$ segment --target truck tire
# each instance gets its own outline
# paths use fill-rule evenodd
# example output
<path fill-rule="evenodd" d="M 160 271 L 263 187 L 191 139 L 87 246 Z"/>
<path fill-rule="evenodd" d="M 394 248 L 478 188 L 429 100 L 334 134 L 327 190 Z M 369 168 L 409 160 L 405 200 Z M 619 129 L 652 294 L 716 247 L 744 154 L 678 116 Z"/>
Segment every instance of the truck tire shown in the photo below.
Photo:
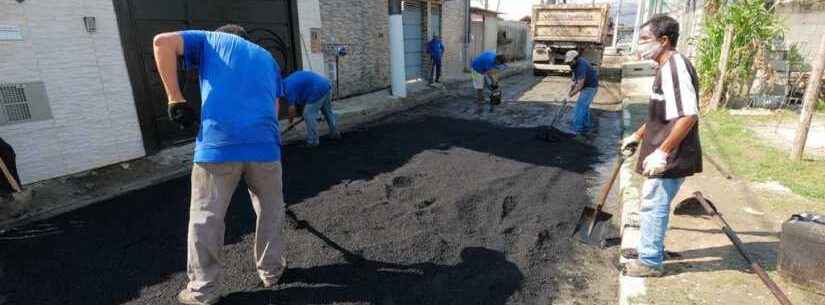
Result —
<path fill-rule="evenodd" d="M 825 294 L 825 271 L 825 215 L 803 214 L 792 216 L 789 220 L 783 223 L 780 241 L 778 270 L 780 275 L 793 283 L 816 291 L 821 294 Z"/>

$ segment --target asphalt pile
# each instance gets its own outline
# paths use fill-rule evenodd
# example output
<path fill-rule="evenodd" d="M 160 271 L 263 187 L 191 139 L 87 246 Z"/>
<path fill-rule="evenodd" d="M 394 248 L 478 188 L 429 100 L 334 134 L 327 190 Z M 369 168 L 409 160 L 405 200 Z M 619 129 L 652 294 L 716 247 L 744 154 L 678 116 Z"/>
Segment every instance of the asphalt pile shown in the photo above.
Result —
<path fill-rule="evenodd" d="M 289 268 L 275 290 L 258 289 L 251 252 L 254 213 L 242 184 L 236 192 L 227 217 L 227 245 L 224 249 L 226 295 L 220 304 L 606 304 L 615 299 L 613 294 L 602 286 L 613 282 L 615 272 L 600 251 L 580 246 L 569 238 L 582 207 L 592 204 L 589 188 L 600 153 L 596 147 L 571 140 L 555 143 L 536 140 L 537 127 L 506 126 L 453 113 L 454 104 L 434 103 L 375 121 L 347 134 L 344 139 L 334 143 L 322 140 L 321 148 L 285 147 L 283 154 L 288 221 L 285 230 Z M 185 250 L 189 184 L 183 178 L 7 233 L 0 237 L 0 294 L 11 304 L 174 304 L 174 296 L 185 283 Z M 520 114 L 517 106 L 501 113 Z"/>

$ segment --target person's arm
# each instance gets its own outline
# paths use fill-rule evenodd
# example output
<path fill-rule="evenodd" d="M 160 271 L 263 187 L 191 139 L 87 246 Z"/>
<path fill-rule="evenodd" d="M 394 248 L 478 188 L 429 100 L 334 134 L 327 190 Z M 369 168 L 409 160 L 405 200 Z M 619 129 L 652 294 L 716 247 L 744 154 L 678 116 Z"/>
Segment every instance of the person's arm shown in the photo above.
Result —
<path fill-rule="evenodd" d="M 169 102 L 179 102 L 184 100 L 178 80 L 177 67 L 178 69 L 178 56 L 183 55 L 184 47 L 183 39 L 178 32 L 160 33 L 154 37 L 153 44 L 154 53 L 157 66 Z"/>
<path fill-rule="evenodd" d="M 584 86 L 584 80 L 583 78 L 578 80 L 574 80 L 574 81 L 568 94 L 569 97 L 572 97 L 579 93 L 583 88 Z"/>
<path fill-rule="evenodd" d="M 663 143 L 659 146 L 659 150 L 669 154 L 678 147 L 691 130 L 694 125 L 698 122 L 698 118 L 696 115 L 692 115 L 679 118 L 675 124 L 673 128 Z"/>

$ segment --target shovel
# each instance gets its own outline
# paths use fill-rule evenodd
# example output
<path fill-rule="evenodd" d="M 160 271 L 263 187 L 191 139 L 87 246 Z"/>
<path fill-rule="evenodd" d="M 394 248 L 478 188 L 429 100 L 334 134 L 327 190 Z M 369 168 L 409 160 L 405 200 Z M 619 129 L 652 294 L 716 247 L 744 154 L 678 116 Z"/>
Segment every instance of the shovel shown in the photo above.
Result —
<path fill-rule="evenodd" d="M 286 134 L 288 132 L 296 127 L 305 120 L 304 119 L 302 116 L 299 120 L 285 128 L 281 133 L 282 136 Z"/>
<path fill-rule="evenodd" d="M 599 203 L 595 208 L 587 207 L 583 210 L 572 235 L 579 241 L 589 245 L 598 246 L 602 246 L 603 241 L 608 228 L 608 222 L 614 215 L 602 211 L 604 205 L 621 168 L 625 160 L 632 156 L 635 152 L 637 145 L 625 147 L 612 170 L 611 176 L 603 188 L 598 199 Z"/>
<path fill-rule="evenodd" d="M 559 129 L 554 127 L 555 124 L 565 111 L 568 100 L 564 99 L 561 106 L 555 115 L 549 126 L 542 130 L 540 132 L 537 136 L 539 139 L 550 142 L 557 142 L 561 141 L 565 139 L 569 139 L 574 137 L 574 135 L 565 132 Z"/>
<path fill-rule="evenodd" d="M 771 292 L 779 303 L 783 305 L 793 305 L 783 291 L 779 287 L 769 276 L 758 262 L 752 258 L 743 244 L 735 232 L 718 211 L 714 204 L 703 197 L 702 193 L 697 191 L 694 194 L 695 199 L 700 203 L 705 210 L 707 214 L 712 215 L 721 229 L 732 243 L 734 244 L 735 248 L 748 264 L 750 268 L 760 279 L 763 283 Z"/>

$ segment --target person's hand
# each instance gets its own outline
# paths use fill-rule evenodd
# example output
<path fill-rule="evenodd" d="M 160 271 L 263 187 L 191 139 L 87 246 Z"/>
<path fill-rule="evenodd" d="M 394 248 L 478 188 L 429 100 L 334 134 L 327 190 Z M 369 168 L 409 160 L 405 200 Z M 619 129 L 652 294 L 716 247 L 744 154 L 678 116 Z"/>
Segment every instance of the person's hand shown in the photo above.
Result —
<path fill-rule="evenodd" d="M 289 124 L 292 124 L 295 117 L 296 117 L 297 113 L 296 106 L 292 105 L 293 106 L 289 106 L 288 111 L 288 120 Z"/>
<path fill-rule="evenodd" d="M 181 101 L 169 101 L 167 105 L 168 116 L 170 120 L 176 123 L 183 128 L 187 128 L 191 126 L 195 123 L 195 115 L 194 111 L 185 100 Z"/>
<path fill-rule="evenodd" d="M 636 148 L 634 147 L 639 145 L 642 139 L 635 133 L 625 138 L 621 141 L 621 146 L 620 151 L 625 151 L 631 148 L 632 146 L 634 150 Z"/>
<path fill-rule="evenodd" d="M 649 177 L 656 176 L 661 174 L 665 171 L 667 164 L 667 160 L 668 154 L 659 149 L 658 149 L 646 157 L 643 163 L 643 174 Z"/>

